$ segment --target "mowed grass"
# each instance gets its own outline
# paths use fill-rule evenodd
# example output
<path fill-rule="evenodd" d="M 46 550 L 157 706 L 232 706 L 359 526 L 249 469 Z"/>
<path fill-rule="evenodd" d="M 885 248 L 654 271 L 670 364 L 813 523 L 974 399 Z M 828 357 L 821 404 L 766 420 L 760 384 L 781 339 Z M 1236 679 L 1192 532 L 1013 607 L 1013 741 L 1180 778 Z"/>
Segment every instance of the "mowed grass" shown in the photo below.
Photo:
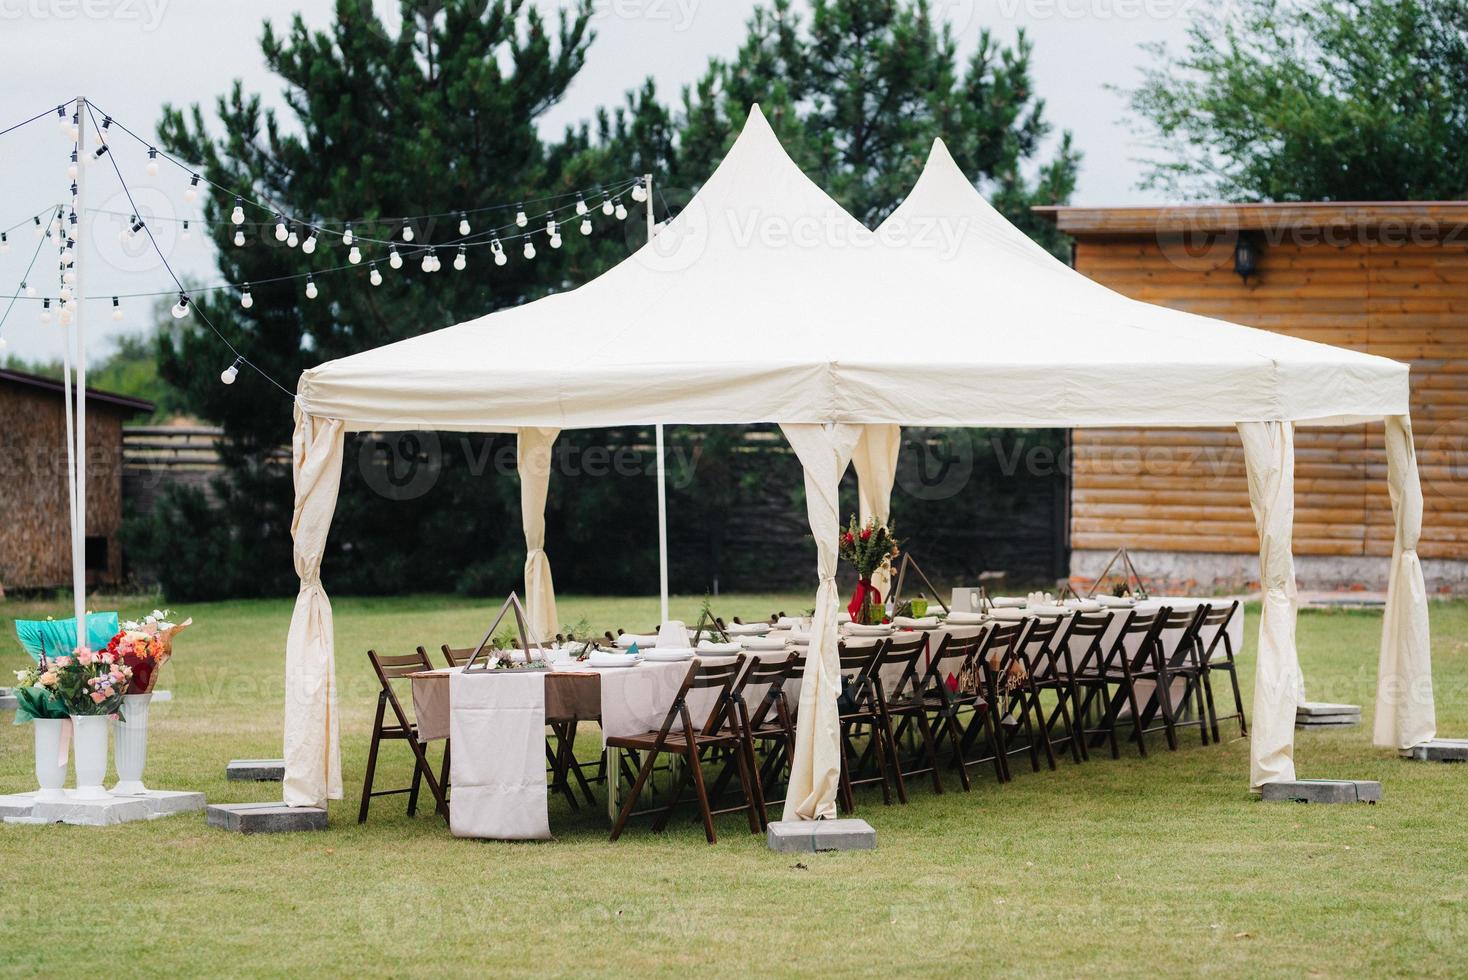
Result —
<path fill-rule="evenodd" d="M 200 973 L 266 975 L 649 975 L 1136 974 L 1461 976 L 1468 971 L 1468 859 L 1462 841 L 1468 766 L 1409 763 L 1369 744 L 1380 615 L 1354 612 L 1302 613 L 1298 639 L 1311 699 L 1361 703 L 1366 724 L 1348 730 L 1298 733 L 1296 756 L 1302 776 L 1381 779 L 1385 798 L 1379 806 L 1262 805 L 1247 793 L 1248 746 L 1231 727 L 1222 746 L 1201 747 L 1191 730 L 1175 754 L 1156 738 L 1152 757 L 1105 758 L 1035 774 L 1017 757 L 1015 781 L 1001 788 L 980 768 L 973 793 L 938 794 L 914 780 L 911 805 L 884 807 L 876 790 L 858 794 L 859 814 L 878 830 L 877 852 L 776 856 L 734 816 L 719 819 L 720 842 L 708 847 L 695 823 L 680 819 L 661 837 L 638 822 L 614 845 L 601 807 L 574 814 L 552 799 L 553 843 L 457 841 L 432 814 L 406 818 L 402 796 L 377 801 L 365 827 L 355 819 L 375 689 L 363 653 L 478 640 L 493 610 L 488 603 L 441 597 L 338 600 L 335 605 L 347 799 L 331 806 L 331 829 L 320 834 L 243 837 L 209 829 L 199 814 L 113 828 L 0 826 L 0 971 L 8 975 Z M 227 783 L 223 767 L 232 758 L 280 756 L 283 651 L 290 601 L 201 604 L 161 682 L 178 700 L 153 708 L 148 783 L 159 788 L 202 790 L 212 802 L 279 799 L 279 785 Z M 1439 731 L 1468 734 L 1468 602 L 1432 607 Z M 642 629 L 656 620 L 656 600 L 564 598 L 563 620 Z M 32 789 L 30 729 L 0 726 L 0 792 Z M 730 596 L 717 602 L 723 615 L 759 616 L 809 605 L 806 596 Z M 6 666 L 23 662 L 9 620 L 65 610 L 14 600 L 0 603 Z M 379 786 L 406 784 L 408 752 L 400 745 L 386 747 Z M 139 612 L 152 602 L 96 600 L 93 607 Z M 1255 618 L 1251 609 L 1244 667 L 1248 703 Z M 678 600 L 673 613 L 695 619 L 697 600 Z"/>

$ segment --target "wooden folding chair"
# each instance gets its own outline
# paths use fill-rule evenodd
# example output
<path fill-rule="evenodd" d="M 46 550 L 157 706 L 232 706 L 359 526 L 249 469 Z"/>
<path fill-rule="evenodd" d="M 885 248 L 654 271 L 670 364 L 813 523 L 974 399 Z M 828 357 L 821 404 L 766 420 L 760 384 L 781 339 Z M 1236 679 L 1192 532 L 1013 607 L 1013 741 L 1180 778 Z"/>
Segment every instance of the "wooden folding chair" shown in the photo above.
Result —
<path fill-rule="evenodd" d="M 1198 726 L 1203 745 L 1208 745 L 1209 737 L 1202 679 L 1204 670 L 1200 658 L 1201 652 L 1197 640 L 1197 629 L 1209 609 L 1205 603 L 1192 609 L 1169 609 L 1158 631 L 1157 642 L 1152 645 L 1153 662 L 1149 666 L 1133 674 L 1134 681 L 1152 679 L 1156 686 L 1143 710 L 1142 725 L 1148 734 L 1158 729 L 1152 722 L 1160 710 L 1170 751 L 1178 749 L 1177 728 Z M 1196 703 L 1197 719 L 1185 718 L 1180 708 L 1185 709 L 1190 698 Z M 1180 697 L 1176 697 L 1173 688 L 1175 680 L 1183 682 Z M 1170 635 L 1176 642 L 1168 643 Z"/>
<path fill-rule="evenodd" d="M 1098 693 L 1105 708 L 1099 727 L 1085 731 L 1098 743 L 1103 736 L 1112 739 L 1113 757 L 1119 757 L 1115 731 L 1123 706 L 1129 707 L 1134 739 L 1143 758 L 1147 755 L 1141 708 L 1135 684 L 1136 673 L 1149 671 L 1156 658 L 1155 645 L 1170 609 L 1164 608 L 1141 614 L 1134 609 L 1126 611 L 1121 627 L 1108 647 L 1104 647 L 1099 636 L 1088 650 L 1084 663 L 1077 666 L 1076 681 L 1086 688 L 1086 696 L 1076 717 L 1084 718 Z M 1130 637 L 1136 637 L 1136 652 L 1128 652 L 1125 645 Z M 1104 650 L 1101 655 L 1093 659 L 1092 652 Z"/>
<path fill-rule="evenodd" d="M 794 652 L 762 659 L 746 655 L 746 666 L 730 693 L 730 701 L 734 709 L 748 712 L 748 721 L 740 733 L 750 772 L 755 777 L 753 785 L 762 826 L 768 827 L 768 805 L 784 800 L 768 800 L 766 789 L 778 774 L 781 760 L 793 758 L 795 733 L 793 718 L 783 688 L 798 662 Z M 730 781 L 738 772 L 737 762 L 730 751 L 724 767 L 710 791 L 711 800 L 717 801 L 721 799 Z M 761 745 L 770 744 L 772 749 L 762 767 L 756 749 L 757 742 Z M 749 711 L 750 698 L 759 698 L 753 710 Z"/>
<path fill-rule="evenodd" d="M 545 719 L 552 734 L 546 741 L 547 770 L 551 777 L 551 787 L 564 797 L 573 811 L 579 811 L 579 804 L 570 784 L 570 776 L 574 777 L 588 804 L 594 806 L 596 801 L 589 783 L 603 778 L 598 774 L 589 781 L 583 771 L 583 765 L 573 753 L 579 718 L 549 718 Z M 476 650 L 472 647 L 456 649 L 443 643 L 440 649 L 449 668 L 459 668 L 466 665 Z M 446 740 L 440 782 L 446 793 L 450 792 L 450 760 L 451 744 Z M 427 657 L 422 647 L 418 650 Z"/>
<path fill-rule="evenodd" d="M 1025 666 L 1018 654 L 1019 641 L 1034 619 L 1028 617 L 1019 621 L 996 624 L 985 633 L 975 657 L 984 679 L 988 699 L 996 715 L 994 726 L 1006 775 L 1010 775 L 1008 758 L 1023 751 L 1029 754 L 1034 772 L 1040 772 L 1040 746 L 1044 747 L 1050 770 L 1057 767 L 1055 755 L 1044 726 L 1042 714 L 1037 725 L 1032 717 L 1040 702 L 1031 688 Z M 1017 712 L 1014 728 L 1024 727 L 1026 735 L 1026 745 L 1011 748 L 1004 721 Z"/>
<path fill-rule="evenodd" d="M 886 640 L 878 652 L 872 675 L 877 701 L 883 717 L 887 741 L 892 751 L 892 765 L 900 800 L 906 804 L 905 775 L 930 774 L 935 793 L 943 793 L 935 741 L 920 687 L 919 662 L 928 645 L 928 635 L 918 632 L 899 634 Z M 893 725 L 893 718 L 909 719 L 917 725 L 921 741 L 923 763 L 904 772 L 898 740 Z M 886 693 L 890 680 L 891 694 Z"/>
<path fill-rule="evenodd" d="M 662 832 L 687 783 L 693 782 L 708 843 L 717 842 L 713 819 L 715 814 L 744 808 L 752 834 L 763 829 L 756 808 L 756 796 L 743 747 L 748 716 L 731 703 L 730 694 L 745 660 L 742 654 L 729 661 L 706 664 L 695 657 L 659 729 L 635 736 L 618 736 L 606 738 L 607 746 L 632 750 L 643 756 L 639 770 L 612 830 L 610 840 L 618 840 L 631 816 L 657 811 L 653 832 Z M 715 811 L 711 805 L 702 772 L 703 752 L 713 749 L 732 749 L 738 762 L 745 801 L 744 806 Z M 658 756 L 666 752 L 681 755 L 684 761 L 667 806 L 634 813 L 633 809 L 653 769 Z M 714 699 L 702 726 L 694 726 L 686 703 L 690 690 L 713 690 Z"/>
<path fill-rule="evenodd" d="M 837 702 L 840 731 L 841 767 L 838 797 L 847 813 L 854 811 L 853 786 L 881 783 L 885 805 L 892 804 L 891 778 L 888 761 L 895 752 L 895 745 L 875 693 L 873 674 L 885 642 L 849 647 L 843 639 L 838 644 L 840 691 Z M 853 760 L 864 760 L 875 757 L 876 773 L 862 776 L 859 768 L 853 774 Z M 860 729 L 866 729 L 870 743 L 866 752 L 857 753 L 855 743 Z M 904 791 L 901 802 L 906 802 Z"/>
<path fill-rule="evenodd" d="M 1200 621 L 1195 637 L 1198 649 L 1198 661 L 1202 668 L 1202 679 L 1213 740 L 1220 742 L 1219 722 L 1212 685 L 1212 674 L 1217 671 L 1226 671 L 1230 678 L 1235 708 L 1234 714 L 1223 716 L 1223 720 L 1238 718 L 1241 737 L 1246 737 L 1248 733 L 1233 649 L 1227 626 L 1237 612 L 1240 604 L 1237 599 L 1225 604 L 1212 604 Z"/>
<path fill-rule="evenodd" d="M 439 782 L 428 763 L 424 746 L 419 740 L 416 726 L 408 717 L 392 685 L 393 681 L 407 678 L 411 674 L 432 669 L 432 665 L 421 649 L 411 654 L 382 657 L 373 650 L 368 650 L 368 656 L 380 685 L 359 812 L 359 823 L 366 822 L 371 798 L 408 793 L 408 816 L 415 816 L 421 781 L 426 781 L 436 804 L 436 810 L 448 819 L 447 803 Z M 374 792 L 373 787 L 379 748 L 382 741 L 406 741 L 414 756 L 414 772 L 410 788 Z M 390 706 L 397 724 L 385 724 L 386 711 Z"/>
<path fill-rule="evenodd" d="M 1083 759 L 1089 759 L 1088 739 L 1108 739 L 1113 759 L 1121 757 L 1114 728 L 1087 727 L 1087 712 L 1099 693 L 1102 708 L 1109 704 L 1109 685 L 1105 669 L 1108 648 L 1105 643 L 1105 635 L 1117 613 L 1103 611 L 1092 613 L 1077 613 L 1069 619 L 1062 633 L 1052 646 L 1059 656 L 1055 668 L 1066 675 L 1071 690 L 1073 727 L 1076 731 Z"/>
<path fill-rule="evenodd" d="M 1083 762 L 1081 742 L 1072 723 L 1070 706 L 1074 699 L 1074 689 L 1068 674 L 1063 671 L 1064 656 L 1056 645 L 1062 626 L 1061 618 L 1034 618 L 1017 643 L 1015 652 L 1026 672 L 1036 720 L 1046 741 L 1053 746 L 1056 740 L 1052 732 L 1057 722 L 1064 722 L 1062 741 L 1068 743 L 1074 763 Z M 1039 695 L 1047 690 L 1056 695 L 1056 707 L 1047 716 Z"/>

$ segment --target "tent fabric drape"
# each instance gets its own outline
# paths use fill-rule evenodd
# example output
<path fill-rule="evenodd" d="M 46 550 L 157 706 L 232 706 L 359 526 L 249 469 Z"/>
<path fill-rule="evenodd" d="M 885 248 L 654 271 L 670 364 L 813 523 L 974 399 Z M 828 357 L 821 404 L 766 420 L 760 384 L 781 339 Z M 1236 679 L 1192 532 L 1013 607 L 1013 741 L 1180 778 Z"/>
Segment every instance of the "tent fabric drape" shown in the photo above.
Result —
<path fill-rule="evenodd" d="M 803 466 L 809 524 L 817 545 L 819 583 L 811 636 L 800 692 L 795 746 L 784 811 L 784 820 L 835 818 L 840 762 L 838 705 L 839 681 L 836 575 L 840 527 L 839 484 L 864 427 L 858 425 L 784 424 L 781 428 Z"/>
<path fill-rule="evenodd" d="M 517 439 L 517 467 L 520 481 L 522 521 L 527 553 L 524 571 L 525 604 L 530 621 L 531 639 L 544 642 L 554 638 L 559 624 L 550 564 L 545 551 L 545 510 L 551 466 L 553 445 L 560 429 L 528 427 L 519 429 Z"/>
<path fill-rule="evenodd" d="M 1430 638 L 1424 577 L 1416 549 L 1422 526 L 1423 502 L 1409 417 L 1392 415 L 1385 420 L 1385 443 L 1388 459 L 1388 480 L 1395 522 L 1395 534 L 1380 652 L 1373 741 L 1378 746 L 1405 749 L 1434 738 L 1436 733 L 1430 657 Z"/>
<path fill-rule="evenodd" d="M 1251 763 L 1250 788 L 1269 782 L 1294 780 L 1293 741 L 1297 707 L 1304 697 L 1295 641 L 1297 602 L 1292 545 L 1294 506 L 1294 464 L 1293 425 L 1279 422 L 1240 422 L 1237 427 L 1243 441 L 1251 504 L 1260 540 L 1260 580 L 1264 592 L 1258 642 L 1250 744 Z"/>
<path fill-rule="evenodd" d="M 289 806 L 324 807 L 328 799 L 342 799 L 340 736 L 334 661 L 334 631 L 331 604 L 322 585 L 320 573 L 323 554 L 338 496 L 344 451 L 344 424 L 338 420 L 311 417 L 297 407 L 292 444 L 292 461 L 295 502 L 292 526 L 295 568 L 301 582 L 286 641 L 286 664 L 283 799 Z"/>
<path fill-rule="evenodd" d="M 862 427 L 863 431 L 852 456 L 852 465 L 858 477 L 859 517 L 863 523 L 872 518 L 885 524 L 890 516 L 890 504 L 901 443 L 901 427 L 894 424 L 869 424 Z M 878 570 L 872 576 L 873 584 L 885 601 L 891 599 L 892 571 L 886 567 Z"/>

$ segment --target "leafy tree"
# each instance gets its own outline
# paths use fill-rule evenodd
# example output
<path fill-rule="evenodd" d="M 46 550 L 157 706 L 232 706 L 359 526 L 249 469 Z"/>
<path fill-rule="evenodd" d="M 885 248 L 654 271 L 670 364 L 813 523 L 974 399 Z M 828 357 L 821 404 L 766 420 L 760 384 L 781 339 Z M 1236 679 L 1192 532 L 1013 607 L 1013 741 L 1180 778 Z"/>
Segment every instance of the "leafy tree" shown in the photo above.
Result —
<path fill-rule="evenodd" d="M 1150 46 L 1156 62 L 1129 96 L 1131 108 L 1165 153 L 1153 162 L 1142 185 L 1182 196 L 1217 196 L 1231 200 L 1359 200 L 1460 198 L 1468 191 L 1468 161 L 1460 151 L 1468 138 L 1468 4 L 1461 0 L 1313 0 L 1301 3 L 1241 0 L 1199 13 L 1190 27 L 1185 52 L 1175 56 L 1163 45 Z"/>

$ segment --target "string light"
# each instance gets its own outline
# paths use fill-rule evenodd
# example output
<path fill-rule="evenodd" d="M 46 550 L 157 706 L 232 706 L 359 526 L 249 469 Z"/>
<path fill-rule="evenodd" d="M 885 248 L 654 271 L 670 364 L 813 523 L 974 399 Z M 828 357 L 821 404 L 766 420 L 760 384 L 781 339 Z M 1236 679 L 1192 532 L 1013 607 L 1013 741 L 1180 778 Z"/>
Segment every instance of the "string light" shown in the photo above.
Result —
<path fill-rule="evenodd" d="M 424 253 L 421 263 L 421 272 L 430 273 L 434 271 L 434 254 L 431 250 Z"/>
<path fill-rule="evenodd" d="M 523 204 L 517 206 L 517 211 L 515 217 L 515 224 L 521 228 L 525 228 L 528 224 L 528 218 Z"/>
<path fill-rule="evenodd" d="M 578 216 L 584 216 L 588 214 L 589 209 L 583 197 L 578 194 L 578 195 L 575 207 L 575 211 Z"/>
<path fill-rule="evenodd" d="M 51 309 L 51 303 L 50 298 L 44 298 L 42 308 L 39 319 L 42 324 L 49 324 L 52 318 Z"/>
<path fill-rule="evenodd" d="M 119 297 L 115 296 L 112 299 L 112 321 L 121 321 L 123 318 L 123 312 L 120 306 Z"/>
<path fill-rule="evenodd" d="M 38 215 L 33 218 L 35 235 L 39 238 L 45 233 L 45 228 L 42 223 L 40 216 Z"/>
<path fill-rule="evenodd" d="M 177 301 L 171 309 L 172 316 L 176 319 L 182 319 L 188 315 L 190 303 L 188 296 L 183 292 L 179 292 Z"/>
<path fill-rule="evenodd" d="M 236 230 L 233 237 L 233 244 L 238 247 L 243 247 L 246 243 L 246 238 L 243 230 Z"/>
<path fill-rule="evenodd" d="M 562 244 L 562 238 L 559 232 L 557 224 L 554 220 L 548 222 L 547 229 L 549 243 L 552 249 L 559 249 Z"/>
<path fill-rule="evenodd" d="M 318 295 L 318 289 L 314 281 L 314 278 L 308 277 L 305 288 L 305 294 L 307 299 L 315 300 Z"/>
<path fill-rule="evenodd" d="M 382 285 L 382 276 L 375 261 L 370 264 L 369 280 L 372 286 L 376 287 Z"/>
<path fill-rule="evenodd" d="M 277 213 L 274 233 L 276 240 L 282 242 L 286 241 L 290 233 L 283 215 Z"/>
<path fill-rule="evenodd" d="M 354 239 L 352 225 L 349 221 L 345 226 L 342 236 L 342 244 L 345 246 L 352 246 Z"/>
<path fill-rule="evenodd" d="M 493 260 L 496 266 L 505 266 L 507 263 L 507 257 L 505 253 L 501 242 L 496 237 L 491 244 L 491 251 L 493 256 Z"/>
<path fill-rule="evenodd" d="M 61 326 L 67 326 L 71 324 L 73 320 L 73 314 L 71 308 L 67 306 L 64 300 L 60 303 L 58 315 L 58 321 Z"/>
<path fill-rule="evenodd" d="M 634 201 L 638 203 L 645 203 L 647 199 L 647 192 L 641 179 L 639 179 L 632 185 L 631 195 Z"/>
<path fill-rule="evenodd" d="M 627 219 L 628 212 L 625 206 L 620 201 L 616 204 L 615 211 L 615 216 L 617 220 L 622 221 Z"/>
<path fill-rule="evenodd" d="M 38 294 L 36 287 L 30 285 L 26 282 L 22 281 L 21 286 L 22 290 L 28 298 L 35 298 Z"/>
<path fill-rule="evenodd" d="M 614 204 L 609 194 L 604 197 L 605 198 L 601 206 L 602 215 L 610 217 L 614 214 Z"/>
<path fill-rule="evenodd" d="M 251 290 L 250 282 L 244 282 L 240 299 L 240 306 L 245 309 L 249 309 L 253 307 L 254 301 Z"/>
<path fill-rule="evenodd" d="M 403 264 L 403 260 L 395 245 L 389 247 L 389 256 L 388 261 L 391 268 L 395 270 L 400 269 Z"/>
<path fill-rule="evenodd" d="M 232 385 L 236 380 L 238 376 L 238 366 L 244 359 L 237 357 L 235 361 L 224 370 L 220 375 L 220 381 L 226 385 Z"/>
<path fill-rule="evenodd" d="M 186 219 L 182 222 L 181 233 L 181 237 L 187 239 L 191 237 L 190 226 L 190 222 Z"/>
<path fill-rule="evenodd" d="M 191 204 L 197 200 L 198 194 L 198 187 L 200 180 L 200 176 L 196 173 L 191 175 L 190 182 L 184 191 L 183 196 L 185 202 Z"/>
<path fill-rule="evenodd" d="M 157 149 L 153 147 L 149 147 L 148 154 L 148 162 L 146 166 L 146 172 L 149 177 L 157 177 L 159 172 L 159 166 L 157 161 L 158 153 Z"/>
<path fill-rule="evenodd" d="M 10 249 L 10 246 L 7 233 L 0 233 L 0 253 L 8 253 Z"/>
<path fill-rule="evenodd" d="M 401 233 L 401 238 L 405 243 L 409 243 L 413 241 L 415 237 L 413 229 L 407 220 L 404 220 Z"/>
<path fill-rule="evenodd" d="M 309 232 L 307 237 L 302 244 L 302 250 L 304 254 L 313 254 L 317 246 L 317 239 L 314 230 Z"/>
<path fill-rule="evenodd" d="M 355 265 L 360 263 L 362 259 L 362 255 L 359 247 L 355 245 L 352 245 L 348 255 L 348 260 L 351 264 Z"/>
<path fill-rule="evenodd" d="M 458 249 L 453 265 L 456 271 L 464 271 L 467 265 L 466 248 L 461 245 Z"/>
<path fill-rule="evenodd" d="M 533 242 L 527 238 L 524 244 L 523 253 L 524 258 L 528 260 L 534 259 L 536 255 L 536 250 Z"/>
<path fill-rule="evenodd" d="M 245 218 L 242 198 L 236 197 L 230 220 L 235 225 L 243 225 Z"/>
<path fill-rule="evenodd" d="M 298 234 L 294 227 L 292 227 L 286 239 L 286 243 L 288 247 L 295 248 L 300 242 Z"/>
<path fill-rule="evenodd" d="M 590 236 L 593 231 L 592 221 L 588 218 L 583 218 L 580 224 L 580 231 L 583 236 Z"/>
<path fill-rule="evenodd" d="M 458 232 L 461 237 L 468 236 L 471 232 L 471 226 L 466 212 L 460 212 L 458 228 Z"/>

